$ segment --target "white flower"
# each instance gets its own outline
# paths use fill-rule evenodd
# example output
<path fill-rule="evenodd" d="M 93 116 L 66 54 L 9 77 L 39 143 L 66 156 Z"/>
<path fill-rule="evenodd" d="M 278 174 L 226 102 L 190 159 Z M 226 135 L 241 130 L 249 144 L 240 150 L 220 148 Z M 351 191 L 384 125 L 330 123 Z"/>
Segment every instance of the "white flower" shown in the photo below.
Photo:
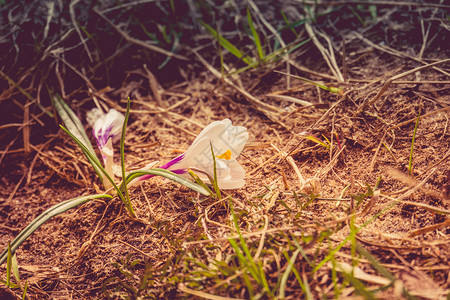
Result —
<path fill-rule="evenodd" d="M 87 113 L 87 121 L 93 128 L 93 134 L 96 140 L 97 145 L 102 155 L 106 172 L 113 178 L 113 156 L 114 152 L 112 144 L 118 141 L 121 135 L 123 123 L 125 119 L 123 114 L 114 109 L 110 109 L 108 113 L 104 113 L 98 109 L 96 107 Z M 107 179 L 102 181 L 109 186 Z"/>
<path fill-rule="evenodd" d="M 237 126 L 233 126 L 229 119 L 223 119 L 225 120 L 213 122 L 203 129 L 186 152 L 160 168 L 166 169 L 179 174 L 186 174 L 188 169 L 193 169 L 202 180 L 209 182 L 207 174 L 213 178 L 214 172 L 214 161 L 212 157 L 211 144 L 212 144 L 215 156 L 218 186 L 222 189 L 234 189 L 243 187 L 245 183 L 244 177 L 245 171 L 236 159 L 240 154 L 249 137 L 245 127 Z"/>
<path fill-rule="evenodd" d="M 110 109 L 108 113 L 105 114 L 98 109 L 94 107 L 87 115 L 87 120 L 89 124 L 93 127 L 93 134 L 96 140 L 98 146 L 100 150 L 101 150 L 111 137 L 113 143 L 117 142 L 120 138 L 122 130 L 123 123 L 125 118 L 123 114 L 114 109 Z"/>

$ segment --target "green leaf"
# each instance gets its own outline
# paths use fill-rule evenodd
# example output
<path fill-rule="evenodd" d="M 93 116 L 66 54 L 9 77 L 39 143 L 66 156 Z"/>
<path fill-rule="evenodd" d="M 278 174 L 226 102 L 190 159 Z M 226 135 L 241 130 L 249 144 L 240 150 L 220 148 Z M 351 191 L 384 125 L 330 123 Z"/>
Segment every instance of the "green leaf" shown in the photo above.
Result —
<path fill-rule="evenodd" d="M 299 253 L 300 253 L 301 249 L 302 248 L 298 248 L 289 259 L 288 263 L 287 261 L 287 266 L 285 271 L 281 277 L 281 279 L 279 291 L 279 295 L 280 299 L 284 299 L 285 297 L 285 293 L 287 281 L 290 274 L 294 267 L 295 262 Z M 302 281 L 299 281 L 301 285 L 302 285 Z M 287 252 L 286 255 L 287 257 Z"/>
<path fill-rule="evenodd" d="M 193 170 L 188 169 L 188 172 L 191 177 L 196 181 L 196 183 L 203 187 L 205 189 L 212 195 L 213 193 L 209 187 L 201 180 L 199 176 L 192 171 Z"/>
<path fill-rule="evenodd" d="M 64 123 L 64 124 L 68 131 L 80 141 L 85 147 L 90 155 L 91 156 L 86 155 L 89 161 L 102 181 L 102 173 L 95 162 L 101 163 L 97 156 L 91 143 L 84 129 L 83 125 L 79 119 L 76 115 L 58 94 L 55 94 L 53 98 L 53 104 L 56 110 Z"/>
<path fill-rule="evenodd" d="M 343 89 L 338 87 L 327 86 L 313 81 L 303 77 L 286 73 L 278 71 L 275 71 L 275 72 L 292 77 L 300 80 L 305 82 L 316 86 L 320 88 L 336 94 L 340 95 L 343 93 Z"/>
<path fill-rule="evenodd" d="M 10 284 L 11 274 L 12 256 L 11 246 L 9 242 L 8 244 L 8 248 L 6 250 L 7 268 L 7 274 L 6 276 L 7 278 L 6 284 L 9 288 Z"/>
<path fill-rule="evenodd" d="M 117 185 L 111 177 L 102 166 L 100 162 L 100 161 L 93 160 L 95 159 L 91 156 L 91 154 L 83 143 L 76 138 L 72 133 L 67 130 L 64 126 L 60 125 L 60 126 L 65 132 L 69 134 L 69 135 L 80 147 L 87 158 L 92 160 L 92 161 L 99 170 L 108 180 L 110 182 L 117 192 L 117 194 L 121 199 L 125 204 L 126 199 L 123 194 Z"/>
<path fill-rule="evenodd" d="M 253 23 L 252 18 L 249 7 L 247 7 L 247 18 L 250 29 L 254 40 L 254 42 L 257 48 L 258 54 L 260 59 L 264 58 L 265 55 L 261 44 L 261 41 Z"/>
<path fill-rule="evenodd" d="M 91 152 L 95 154 L 94 150 L 84 129 L 83 125 L 79 119 L 76 115 L 57 93 L 53 98 L 53 103 L 59 115 L 64 123 L 66 128 L 82 142 Z"/>
<path fill-rule="evenodd" d="M 24 300 L 27 299 L 27 295 L 28 281 L 25 282 L 25 287 L 24 287 L 22 299 Z"/>
<path fill-rule="evenodd" d="M 144 175 L 148 175 L 161 176 L 169 179 L 173 181 L 181 184 L 185 186 L 206 196 L 210 196 L 210 191 L 198 184 L 194 183 L 182 176 L 174 173 L 168 170 L 157 168 L 148 170 L 141 170 L 133 171 L 128 174 L 126 178 L 126 184 L 127 184 L 134 179 Z"/>
<path fill-rule="evenodd" d="M 360 280 L 356 278 L 353 274 L 345 272 L 341 272 L 344 276 L 352 285 L 358 293 L 359 294 L 364 298 L 362 299 L 368 299 L 368 300 L 372 299 L 376 299 L 372 292 L 368 290 Z"/>
<path fill-rule="evenodd" d="M 43 224 L 51 218 L 68 210 L 75 207 L 80 205 L 93 199 L 104 198 L 112 198 L 112 196 L 107 194 L 99 194 L 93 195 L 79 197 L 64 201 L 50 208 L 45 211 L 35 219 L 26 227 L 19 234 L 11 243 L 10 253 L 14 254 L 16 249 L 36 230 Z M 0 265 L 3 264 L 8 257 L 9 249 L 5 249 L 0 256 Z"/>
<path fill-rule="evenodd" d="M 121 166 L 122 174 L 122 178 L 125 178 L 126 174 L 125 173 L 125 163 L 124 150 L 124 146 L 125 134 L 130 111 L 130 98 L 128 97 L 127 103 L 127 107 L 124 121 L 122 129 L 122 133 L 120 143 Z M 127 185 L 124 185 L 125 197 L 125 204 L 127 208 L 127 209 L 132 216 L 135 216 L 134 210 L 133 210 L 130 199 L 128 191 Z"/>
<path fill-rule="evenodd" d="M 381 265 L 379 261 L 362 246 L 360 244 L 356 243 L 356 250 L 371 263 L 374 268 L 375 269 L 382 275 L 393 283 L 396 279 L 392 273 L 388 271 L 385 267 Z"/>
<path fill-rule="evenodd" d="M 12 263 L 13 273 L 17 283 L 20 285 L 20 280 L 18 264 L 16 255 L 14 254 L 12 257 Z"/>
<path fill-rule="evenodd" d="M 301 136 L 312 141 L 328 149 L 330 148 L 329 143 L 327 144 L 319 140 L 318 138 L 311 134 L 309 134 Z"/>
<path fill-rule="evenodd" d="M 205 23 L 201 20 L 199 20 L 199 22 L 214 38 L 218 40 L 219 44 L 226 49 L 231 53 L 249 65 L 253 64 L 253 60 L 252 58 L 248 56 L 244 56 L 244 54 L 230 42 L 219 34 L 216 30 L 209 25 Z"/>

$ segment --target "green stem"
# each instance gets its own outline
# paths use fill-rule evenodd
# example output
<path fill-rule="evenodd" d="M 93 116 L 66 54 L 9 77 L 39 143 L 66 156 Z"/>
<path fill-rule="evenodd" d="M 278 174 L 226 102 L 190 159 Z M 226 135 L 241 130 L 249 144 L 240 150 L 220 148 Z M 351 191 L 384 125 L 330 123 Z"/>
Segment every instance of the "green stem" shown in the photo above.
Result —
<path fill-rule="evenodd" d="M 124 147 L 124 145 L 126 128 L 129 117 L 130 111 L 130 98 L 128 97 L 127 103 L 127 107 L 124 121 L 122 129 L 122 133 L 120 143 L 121 166 L 122 174 L 122 178 L 126 178 L 125 169 Z M 135 216 L 134 210 L 133 210 L 130 199 L 127 185 L 124 185 L 125 197 L 125 204 L 127 208 L 127 209 L 132 216 Z"/>

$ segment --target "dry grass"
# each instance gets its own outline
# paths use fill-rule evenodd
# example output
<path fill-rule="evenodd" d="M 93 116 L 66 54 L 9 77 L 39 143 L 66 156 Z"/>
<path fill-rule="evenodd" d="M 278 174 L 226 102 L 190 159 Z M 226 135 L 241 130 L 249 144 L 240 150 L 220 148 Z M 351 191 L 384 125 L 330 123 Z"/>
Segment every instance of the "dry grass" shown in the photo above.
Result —
<path fill-rule="evenodd" d="M 38 76 L 17 66 L 1 71 L 8 84 L 0 99 L 12 113 L 0 129 L 6 133 L 2 138 L 0 206 L 2 247 L 43 210 L 63 200 L 101 190 L 87 162 L 67 137 L 58 131 L 46 114 L 52 110 L 42 95 L 58 91 L 82 118 L 94 103 L 124 111 L 126 97 L 132 98 L 131 116 L 125 141 L 127 170 L 139 168 L 156 159 L 164 163 L 185 150 L 204 126 L 215 120 L 229 118 L 238 125 L 247 127 L 251 137 L 240 160 L 247 172 L 245 188 L 222 193 L 223 199 L 202 196 L 158 177 L 131 188 L 130 195 L 137 218 L 130 218 L 119 199 L 93 201 L 48 222 L 17 251 L 22 281 L 28 280 L 28 298 L 209 298 L 276 298 L 280 299 L 317 298 L 401 298 L 442 299 L 449 294 L 449 136 L 449 66 L 447 6 L 373 2 L 371 6 L 349 1 L 347 7 L 326 3 L 307 6 L 292 2 L 270 6 L 262 2 L 249 2 L 253 19 L 267 53 L 275 53 L 274 43 L 291 46 L 311 38 L 309 43 L 253 69 L 218 45 L 218 41 L 188 22 L 192 16 L 200 16 L 251 58 L 257 50 L 246 25 L 245 4 L 237 2 L 222 13 L 205 1 L 181 14 L 169 34 L 184 33 L 179 27 L 188 24 L 194 43 L 182 38 L 175 54 L 170 54 L 173 44 L 164 44 L 161 30 L 158 44 L 145 46 L 128 19 L 144 23 L 136 11 L 138 5 L 112 11 L 100 6 L 96 12 L 109 27 L 100 32 L 124 38 L 107 60 L 100 60 L 101 45 L 94 49 L 94 39 L 79 39 L 79 50 L 86 61 L 91 58 L 99 64 L 76 63 L 63 55 L 42 61 L 33 67 L 55 75 L 57 84 L 44 91 L 52 75 Z M 334 94 L 272 70 L 295 74 L 330 87 L 340 87 L 342 94 Z M 97 79 L 107 73 L 108 60 L 122 75 L 112 81 Z M 0 294 L 21 296 L 21 290 L 1 287 Z M 171 62 L 159 72 L 157 66 L 168 56 Z M 416 119 L 420 115 L 413 150 L 411 146 Z M 83 36 L 83 26 L 76 25 L 74 34 Z M 307 139 L 306 135 L 314 136 L 329 147 Z M 143 66 L 147 56 L 159 58 Z M 407 173 L 412 150 L 412 173 Z M 244 28 L 234 26 L 235 17 Z M 126 53 L 131 59 L 119 63 Z M 176 72 L 177 80 L 166 80 Z M 305 17 L 315 20 L 304 25 Z M 73 75 L 81 85 L 72 84 Z M 18 127 L 21 137 L 14 139 Z M 283 10 L 286 20 L 278 12 Z"/>

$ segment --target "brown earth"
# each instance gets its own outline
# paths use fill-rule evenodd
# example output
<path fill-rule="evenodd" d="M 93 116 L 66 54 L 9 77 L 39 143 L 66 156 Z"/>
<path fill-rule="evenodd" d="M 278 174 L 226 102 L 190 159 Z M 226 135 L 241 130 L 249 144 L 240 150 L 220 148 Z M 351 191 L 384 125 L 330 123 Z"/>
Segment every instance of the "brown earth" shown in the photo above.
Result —
<path fill-rule="evenodd" d="M 131 77 L 121 85 L 95 94 L 100 101 L 123 112 L 127 96 L 132 97 L 131 114 L 125 142 L 127 170 L 137 169 L 152 161 L 166 162 L 188 148 L 201 129 L 212 121 L 228 118 L 236 125 L 245 126 L 250 134 L 250 139 L 239 160 L 247 172 L 245 188 L 225 192 L 233 198 L 233 206 L 241 215 L 240 225 L 243 233 L 257 232 L 267 225 L 268 250 L 284 234 L 298 236 L 329 232 L 327 241 L 304 248 L 311 260 L 320 261 L 348 236 L 352 226 L 363 227 L 364 222 L 371 221 L 356 235 L 356 240 L 412 292 L 421 298 L 436 299 L 444 297 L 449 291 L 449 245 L 450 131 L 449 124 L 450 98 L 448 30 L 438 31 L 435 43 L 428 46 L 421 59 L 418 55 L 423 42 L 418 38 L 404 39 L 409 34 L 418 34 L 411 23 L 403 22 L 400 29 L 374 27 L 363 34 L 364 38 L 342 31 L 345 41 L 345 67 L 338 61 L 346 82 L 336 82 L 321 54 L 311 41 L 307 50 L 291 57 L 303 70 L 290 66 L 293 73 L 342 88 L 342 95 L 331 93 L 299 80 L 285 76 L 272 70 L 286 71 L 286 62 L 277 62 L 266 72 L 251 70 L 239 75 L 243 89 L 272 108 L 257 103 L 199 66 L 188 80 L 158 88 L 163 102 L 158 102 L 146 79 Z M 135 287 L 147 267 L 158 273 L 169 262 L 168 274 L 178 265 L 173 258 L 189 256 L 189 251 L 203 258 L 212 255 L 207 243 L 188 244 L 209 235 L 216 239 L 233 235 L 229 203 L 202 198 L 192 191 L 161 178 L 153 178 L 131 189 L 132 204 L 138 218 L 130 218 L 119 199 L 92 201 L 51 219 L 33 234 L 16 252 L 22 281 L 28 281 L 28 297 L 35 299 L 82 299 L 116 297 L 131 280 L 121 273 L 128 261 L 139 260 L 135 270 Z M 43 211 L 64 200 L 101 191 L 100 182 L 75 144 L 54 124 L 53 132 L 35 124 L 30 134 L 45 136 L 50 142 L 33 145 L 29 153 L 2 145 L 0 201 L 0 246 L 2 250 L 29 223 Z M 149 288 L 155 298 L 190 297 L 179 285 L 159 279 Z M 313 295 L 333 295 L 330 268 L 325 264 L 310 283 Z M 92 96 L 81 99 L 65 99 L 83 120 Z M 352 250 L 349 242 L 334 254 L 337 261 L 350 262 Z M 332 146 L 328 149 L 304 137 L 304 131 L 312 134 L 322 141 L 329 140 Z M 1 285 L 0 296 L 13 295 L 21 298 L 21 291 L 8 289 Z M 419 114 L 412 159 L 412 173 L 408 176 L 412 139 Z M 218 240 L 214 245 L 225 253 L 231 250 L 227 242 Z M 358 266 L 368 273 L 376 274 L 363 257 Z M 334 39 L 335 52 L 342 56 L 342 42 L 335 34 Z M 229 293 L 222 291 L 217 294 L 236 298 L 245 296 L 230 288 Z M 381 298 L 395 297 L 395 287 L 380 293 Z M 373 196 L 359 197 L 368 191 L 367 185 L 378 191 Z M 385 38 L 398 52 L 394 53 L 381 43 Z M 204 283 L 203 290 L 215 295 L 212 284 Z M 266 269 L 273 276 L 276 263 L 273 259 Z M 342 299 L 354 295 L 353 289 L 342 291 Z M 167 112 L 160 111 L 182 101 L 183 103 Z M 300 288 L 292 284 L 290 298 Z M 0 269 L 3 280 L 6 273 L 6 263 Z M 250 240 L 258 246 L 259 236 Z M 296 98 L 310 103 L 293 103 Z M 283 100 L 272 95 L 290 96 Z M 433 68 L 427 64 L 441 61 Z M 396 75 L 416 69 L 405 76 Z M 377 285 L 365 280 L 368 287 Z M 307 204 L 313 194 L 317 197 Z"/>

